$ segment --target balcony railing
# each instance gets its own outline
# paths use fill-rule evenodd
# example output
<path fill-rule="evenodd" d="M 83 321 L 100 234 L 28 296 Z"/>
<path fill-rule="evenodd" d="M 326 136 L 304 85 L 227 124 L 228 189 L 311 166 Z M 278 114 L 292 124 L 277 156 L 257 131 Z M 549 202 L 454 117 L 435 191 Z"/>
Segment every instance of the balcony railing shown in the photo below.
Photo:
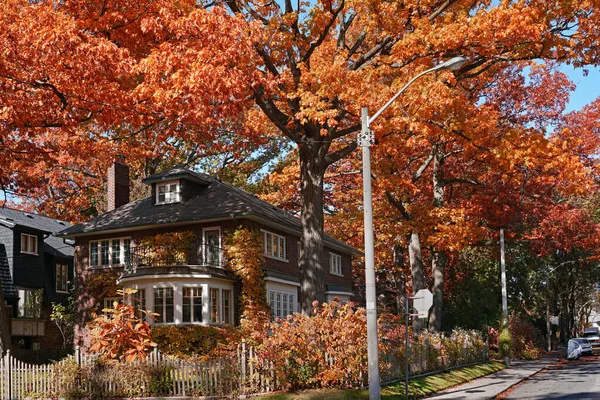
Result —
<path fill-rule="evenodd" d="M 197 243 L 193 243 L 188 245 L 182 245 L 178 244 L 174 245 L 148 246 L 143 245 L 139 246 L 132 246 L 129 254 L 125 254 L 125 266 L 127 270 L 131 270 L 141 267 L 187 266 L 206 266 L 220 268 L 224 268 L 225 264 L 225 253 L 223 249 L 209 244 Z"/>

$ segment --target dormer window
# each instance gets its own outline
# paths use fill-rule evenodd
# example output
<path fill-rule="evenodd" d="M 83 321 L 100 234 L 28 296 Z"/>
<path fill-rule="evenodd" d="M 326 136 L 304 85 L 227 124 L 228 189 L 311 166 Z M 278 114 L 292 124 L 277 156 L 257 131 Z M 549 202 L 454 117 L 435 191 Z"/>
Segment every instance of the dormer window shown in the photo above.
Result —
<path fill-rule="evenodd" d="M 167 204 L 176 203 L 180 201 L 180 181 L 169 181 L 171 182 L 156 183 L 156 204 Z"/>

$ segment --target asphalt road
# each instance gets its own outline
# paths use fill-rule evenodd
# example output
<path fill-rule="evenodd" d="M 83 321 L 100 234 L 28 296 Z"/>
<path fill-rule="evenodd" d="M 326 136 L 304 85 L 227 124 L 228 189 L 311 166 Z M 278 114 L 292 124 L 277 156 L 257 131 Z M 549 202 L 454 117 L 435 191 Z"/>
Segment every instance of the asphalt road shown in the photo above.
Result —
<path fill-rule="evenodd" d="M 507 396 L 501 398 L 526 400 L 535 399 L 564 399 L 572 400 L 595 399 L 600 399 L 600 356 L 584 357 L 576 361 L 564 361 L 550 367 L 527 380 L 510 392 Z"/>

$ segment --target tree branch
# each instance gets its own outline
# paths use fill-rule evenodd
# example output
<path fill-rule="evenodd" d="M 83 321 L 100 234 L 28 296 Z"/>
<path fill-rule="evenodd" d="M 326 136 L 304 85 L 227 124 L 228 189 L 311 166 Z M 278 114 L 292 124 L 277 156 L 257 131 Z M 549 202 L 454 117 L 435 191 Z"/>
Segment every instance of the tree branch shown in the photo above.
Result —
<path fill-rule="evenodd" d="M 345 147 L 327 155 L 325 158 L 325 165 L 328 166 L 341 159 L 345 157 L 357 148 L 357 141 L 353 141 Z"/>

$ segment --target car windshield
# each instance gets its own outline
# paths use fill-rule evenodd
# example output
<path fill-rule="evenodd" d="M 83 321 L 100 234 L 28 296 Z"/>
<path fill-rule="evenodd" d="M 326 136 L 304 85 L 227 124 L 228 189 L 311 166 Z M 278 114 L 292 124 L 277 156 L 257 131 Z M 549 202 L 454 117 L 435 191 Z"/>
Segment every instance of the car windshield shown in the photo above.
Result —
<path fill-rule="evenodd" d="M 586 338 L 591 337 L 598 337 L 598 334 L 596 333 L 590 332 L 588 333 L 584 333 L 584 335 L 582 335 Z"/>
<path fill-rule="evenodd" d="M 574 338 L 576 339 L 572 339 L 581 344 L 589 343 L 589 341 L 587 339 L 583 338 Z"/>

